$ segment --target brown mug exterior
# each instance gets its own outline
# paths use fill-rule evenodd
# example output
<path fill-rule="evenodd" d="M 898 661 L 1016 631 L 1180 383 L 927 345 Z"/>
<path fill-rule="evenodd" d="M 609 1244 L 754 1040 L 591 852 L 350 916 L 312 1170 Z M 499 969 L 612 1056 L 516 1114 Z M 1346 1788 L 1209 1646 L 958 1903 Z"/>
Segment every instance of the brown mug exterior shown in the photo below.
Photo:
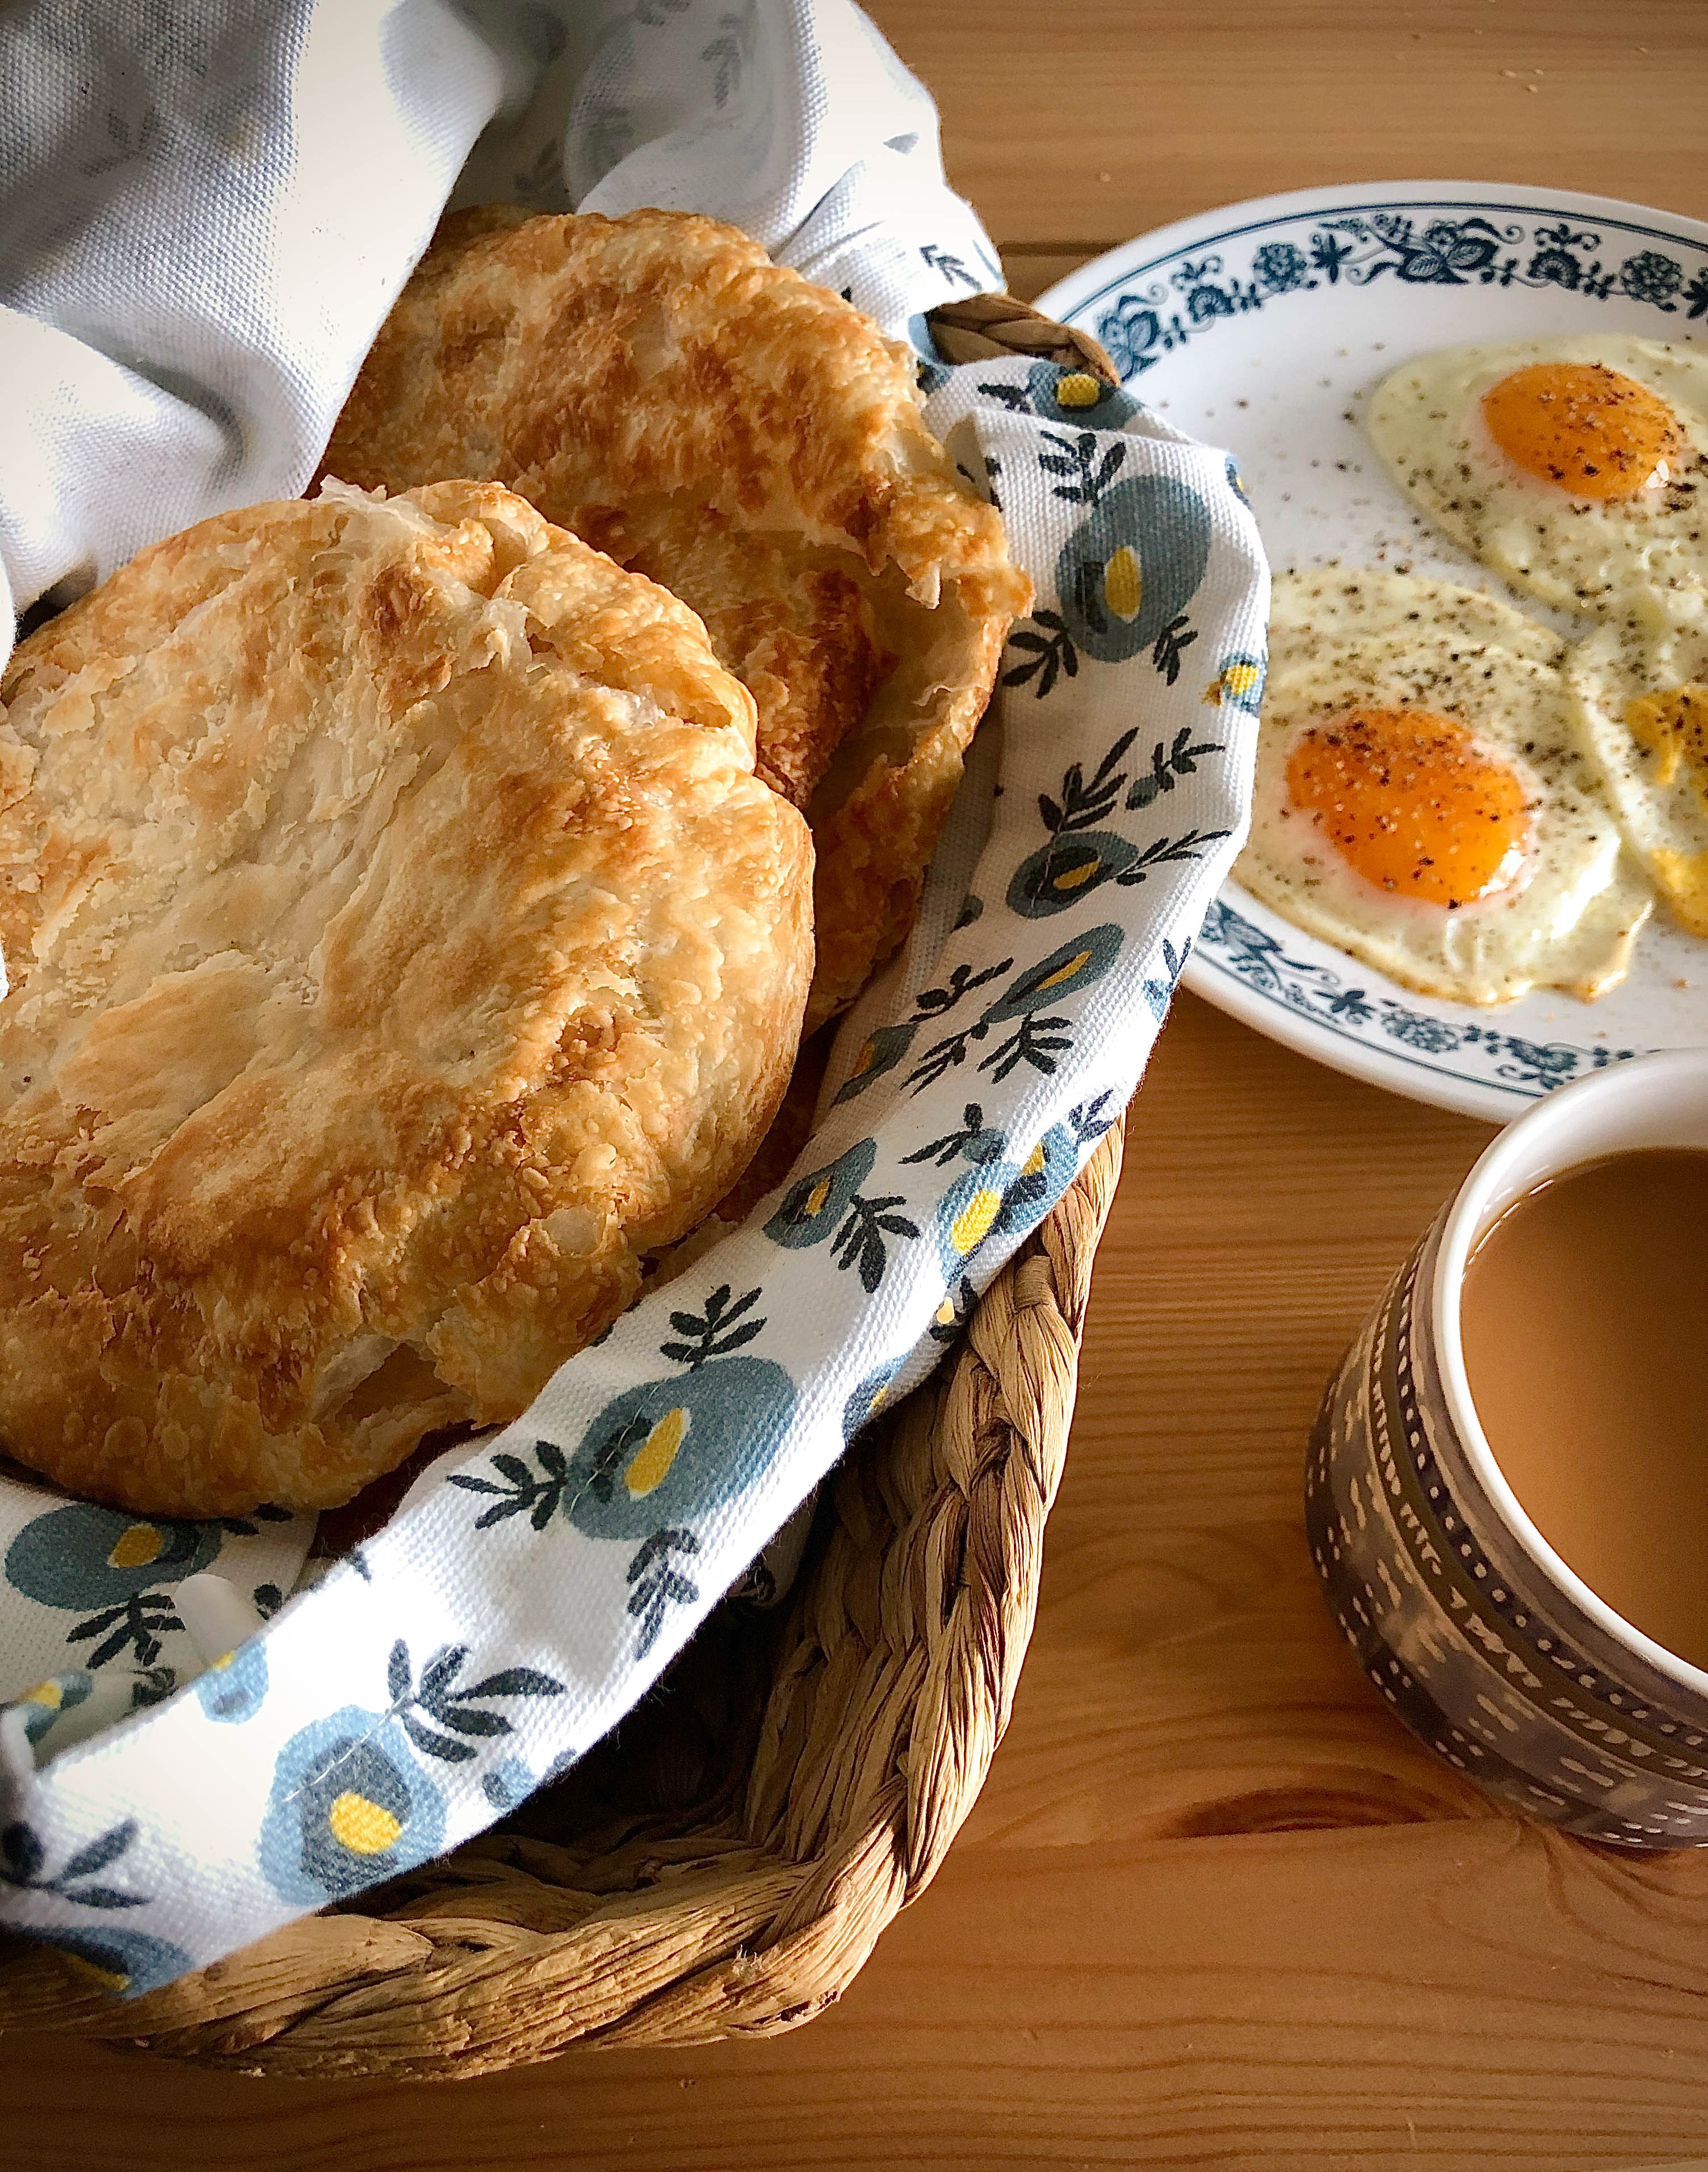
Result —
<path fill-rule="evenodd" d="M 1436 1264 L 1448 1210 L 1444 1209 L 1374 1308 L 1325 1395 L 1313 1434 L 1305 1477 L 1309 1546 L 1331 1610 L 1368 1677 L 1415 1734 L 1468 1777 L 1511 1805 L 1587 1838 L 1645 1849 L 1708 1845 L 1708 1697 L 1672 1679 L 1614 1637 L 1544 1572 L 1503 1519 L 1464 1449 L 1443 1391 L 1431 1324 Z"/>

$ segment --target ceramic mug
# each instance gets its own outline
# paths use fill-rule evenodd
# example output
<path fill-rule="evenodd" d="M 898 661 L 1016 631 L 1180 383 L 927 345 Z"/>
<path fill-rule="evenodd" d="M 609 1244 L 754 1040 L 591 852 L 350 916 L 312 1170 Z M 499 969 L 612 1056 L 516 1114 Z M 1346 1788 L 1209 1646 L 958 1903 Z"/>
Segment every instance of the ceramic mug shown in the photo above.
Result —
<path fill-rule="evenodd" d="M 1494 1141 L 1388 1288 L 1327 1390 L 1313 1436 L 1305 1485 L 1308 1540 L 1331 1609 L 1369 1678 L 1415 1734 L 1470 1778 L 1520 1809 L 1598 1841 L 1649 1848 L 1708 1844 L 1708 1674 L 1669 1653 L 1620 1617 L 1566 1565 L 1523 1511 L 1495 1461 L 1474 1408 L 1463 1361 L 1458 1298 L 1474 1245 L 1505 1208 L 1550 1177 L 1607 1153 L 1650 1148 L 1708 1148 L 1708 1050 L 1663 1052 L 1615 1065 L 1546 1096 Z"/>

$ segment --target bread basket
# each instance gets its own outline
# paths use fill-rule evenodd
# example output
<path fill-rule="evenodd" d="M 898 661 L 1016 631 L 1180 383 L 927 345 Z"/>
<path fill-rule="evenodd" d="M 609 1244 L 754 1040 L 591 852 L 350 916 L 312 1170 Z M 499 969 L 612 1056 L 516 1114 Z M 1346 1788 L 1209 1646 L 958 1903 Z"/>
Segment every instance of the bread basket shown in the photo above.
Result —
<path fill-rule="evenodd" d="M 722 1608 L 652 1696 L 581 1766 L 474 1841 L 350 1905 L 293 1924 L 226 1960 L 130 2003 L 82 1986 L 59 1957 L 13 1939 L 0 1944 L 0 2024 L 119 2041 L 201 2065 L 282 2076 L 469 2077 L 593 2043 L 678 2046 L 797 2026 L 841 1994 L 892 1917 L 927 1886 L 976 1797 L 1007 1720 L 1034 1619 L 1045 1522 L 1063 1466 L 1092 1264 L 1120 1171 L 1120 1125 L 1102 1138 L 1078 1179 L 991 1282 L 940 1373 L 856 1442 L 824 1494 L 792 1600 L 775 1615 Z M 1018 352 L 1115 376 L 1101 348 L 1007 296 L 985 294 L 930 313 L 939 351 L 955 363 Z"/>

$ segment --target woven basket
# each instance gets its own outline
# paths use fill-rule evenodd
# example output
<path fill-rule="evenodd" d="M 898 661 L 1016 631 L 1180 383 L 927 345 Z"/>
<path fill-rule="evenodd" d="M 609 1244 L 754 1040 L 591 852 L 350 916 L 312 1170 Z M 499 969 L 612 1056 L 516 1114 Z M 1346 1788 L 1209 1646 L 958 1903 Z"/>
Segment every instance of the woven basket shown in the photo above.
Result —
<path fill-rule="evenodd" d="M 448 1857 L 132 2003 L 85 1987 L 56 1955 L 13 1938 L 0 1950 L 0 2028 L 49 2030 L 121 2042 L 204 2065 L 286 2076 L 463 2077 L 549 2056 L 573 2044 L 685 2045 L 797 2026 L 841 1994 L 889 1920 L 928 1884 L 977 1795 L 1004 1729 L 1034 1621 L 1045 1522 L 1063 1466 L 1092 1263 L 1120 1172 L 1121 1126 L 1102 1138 L 1077 1180 L 993 1281 L 943 1371 L 856 1442 L 824 1497 L 792 1601 L 774 1616 L 726 1607 L 712 1616 L 654 1692 L 573 1773 Z M 1102 350 L 1006 296 L 980 295 L 932 313 L 938 348 L 952 361 L 1035 354 L 1114 378 Z"/>

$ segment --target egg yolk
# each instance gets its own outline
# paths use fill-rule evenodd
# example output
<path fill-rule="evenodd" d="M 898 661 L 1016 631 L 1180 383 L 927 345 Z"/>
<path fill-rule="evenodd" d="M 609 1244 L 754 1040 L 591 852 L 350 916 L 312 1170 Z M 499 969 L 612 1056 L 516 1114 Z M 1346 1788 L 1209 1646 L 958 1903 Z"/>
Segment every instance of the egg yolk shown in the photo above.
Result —
<path fill-rule="evenodd" d="M 1424 710 L 1370 708 L 1349 709 L 1307 729 L 1296 742 L 1286 764 L 1286 788 L 1292 805 L 1316 817 L 1324 833 L 1346 863 L 1367 882 L 1388 893 L 1454 909 L 1507 887 L 1523 864 L 1528 830 L 1524 785 L 1512 769 L 1485 751 L 1462 722 Z"/>
<path fill-rule="evenodd" d="M 1529 476 L 1578 497 L 1609 502 L 1633 497 L 1673 474 L 1684 447 L 1682 434 L 1668 405 L 1648 387 L 1600 363 L 1551 362 L 1529 365 L 1505 376 L 1483 396 L 1483 413 L 1490 434 L 1505 455 Z"/>
<path fill-rule="evenodd" d="M 1699 797 L 1708 805 L 1708 687 L 1691 681 L 1668 691 L 1634 699 L 1627 707 L 1626 722 L 1635 740 L 1657 758 L 1656 782 L 1664 788 L 1673 782 L 1682 759 Z"/>

